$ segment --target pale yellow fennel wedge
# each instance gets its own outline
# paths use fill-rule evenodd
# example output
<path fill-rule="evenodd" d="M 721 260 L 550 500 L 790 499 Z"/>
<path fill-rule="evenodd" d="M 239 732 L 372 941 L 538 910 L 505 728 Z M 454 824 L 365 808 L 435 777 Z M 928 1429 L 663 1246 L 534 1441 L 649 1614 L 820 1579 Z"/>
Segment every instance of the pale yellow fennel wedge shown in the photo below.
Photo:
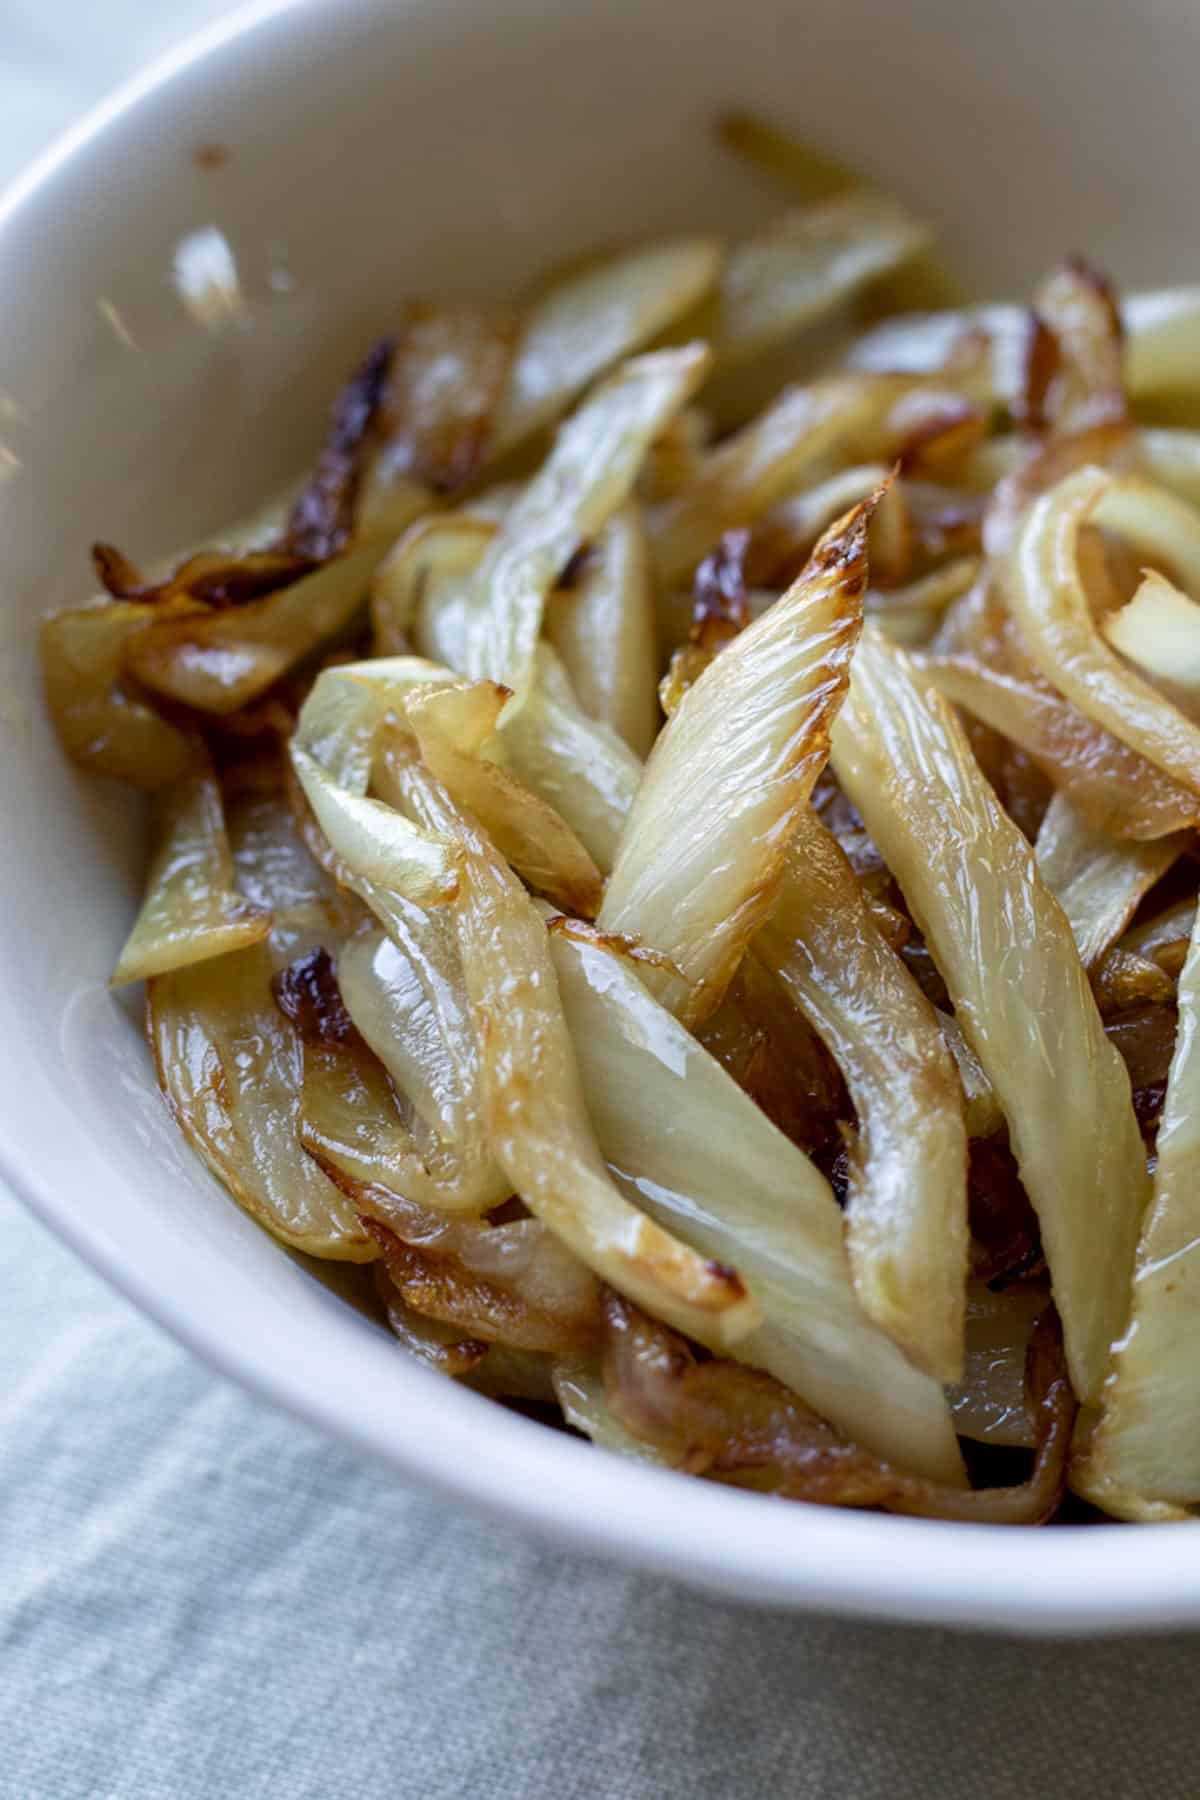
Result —
<path fill-rule="evenodd" d="M 915 1368 L 891 1339 L 869 1320 L 856 1297 L 843 1239 L 842 1217 L 827 1182 L 805 1155 L 783 1135 L 719 1064 L 647 990 L 640 977 L 644 964 L 590 929 L 560 920 L 550 926 L 550 946 L 591 1119 L 607 1161 L 632 1199 L 700 1252 L 725 1262 L 734 1256 L 763 1312 L 764 1324 L 733 1347 L 736 1357 L 769 1370 L 847 1435 L 898 1466 L 961 1485 L 964 1476 L 940 1383 Z"/>
<path fill-rule="evenodd" d="M 144 979 L 246 947 L 266 937 L 271 925 L 271 911 L 237 892 L 218 783 L 211 772 L 188 777 L 162 793 L 158 845 L 148 872 L 142 904 L 112 976 L 112 986 Z"/>
<path fill-rule="evenodd" d="M 559 429 L 546 461 L 513 502 L 484 551 L 465 596 L 465 626 L 460 656 L 453 666 L 472 679 L 489 678 L 512 690 L 511 712 L 519 710 L 533 682 L 535 655 L 548 597 L 576 550 L 596 536 L 610 517 L 628 498 L 651 442 L 697 389 L 712 361 L 706 347 L 699 343 L 630 359 L 590 393 Z"/>
<path fill-rule="evenodd" d="M 779 601 L 710 663 L 683 696 L 652 751 L 623 834 L 598 922 L 605 931 L 629 934 L 671 958 L 678 975 L 659 970 L 652 978 L 656 993 L 688 1024 L 715 1010 L 749 940 L 771 909 L 780 881 L 787 842 L 827 757 L 830 726 L 845 694 L 866 583 L 866 535 L 874 503 L 869 498 L 828 529 L 799 578 Z"/>
<path fill-rule="evenodd" d="M 859 1125 L 851 1149 L 845 1235 L 857 1294 L 867 1315 L 904 1348 L 914 1362 L 945 1383 L 959 1379 L 962 1367 L 967 1265 L 967 1149 L 962 1086 L 936 1014 L 896 952 L 881 936 L 862 891 L 838 844 L 811 810 L 805 809 L 791 838 L 776 906 L 754 941 L 754 952 L 774 973 L 824 1041 L 845 1077 Z"/>
<path fill-rule="evenodd" d="M 1139 1244 L 1129 1329 L 1117 1345 L 1113 1373 L 1102 1394 L 1100 1418 L 1074 1483 L 1108 1511 L 1145 1517 L 1144 1505 L 1200 1505 L 1200 933 L 1194 929 L 1178 988 L 1179 1023 L 1157 1142 L 1158 1160 L 1151 1205 Z"/>
<path fill-rule="evenodd" d="M 593 1135 L 542 919 L 534 902 L 480 829 L 456 808 L 403 733 L 393 733 L 383 751 L 392 793 L 404 801 L 425 829 L 458 838 L 463 880 L 453 911 L 464 977 L 482 1056 L 489 1134 L 493 1153 L 521 1198 L 597 1275 L 638 1303 L 712 1349 L 727 1350 L 759 1324 L 759 1310 L 735 1270 L 698 1254 L 631 1204 L 613 1183 Z"/>
<path fill-rule="evenodd" d="M 1041 879 L 1028 841 L 1000 807 L 947 701 L 923 683 L 910 658 L 868 625 L 855 659 L 849 696 L 833 731 L 833 765 L 902 889 L 950 992 L 959 1025 L 983 1066 L 1004 1111 L 1024 1185 L 1037 1211 L 1076 1393 L 1084 1403 L 1095 1399 L 1106 1374 L 1109 1346 L 1124 1328 L 1133 1258 L 1149 1183 L 1125 1065 L 1106 1037 L 1066 916 Z"/>

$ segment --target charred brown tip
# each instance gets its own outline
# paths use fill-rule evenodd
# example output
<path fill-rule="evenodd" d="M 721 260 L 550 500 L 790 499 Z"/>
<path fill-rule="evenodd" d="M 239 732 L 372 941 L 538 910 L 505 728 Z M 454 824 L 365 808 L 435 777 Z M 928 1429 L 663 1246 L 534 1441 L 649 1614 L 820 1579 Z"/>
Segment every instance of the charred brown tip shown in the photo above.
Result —
<path fill-rule="evenodd" d="M 750 618 L 745 565 L 752 534 L 749 530 L 743 528 L 724 532 L 716 548 L 698 565 L 695 573 L 693 607 L 689 636 L 691 643 L 706 651 L 715 652 L 744 629 Z"/>
<path fill-rule="evenodd" d="M 872 519 L 901 472 L 902 462 L 898 459 L 883 481 L 871 492 L 831 523 L 818 540 L 799 579 L 815 572 L 832 573 L 861 563 L 860 576 L 862 585 L 867 584 L 865 558 L 868 530 Z"/>
<path fill-rule="evenodd" d="M 1118 341 L 1123 343 L 1125 336 L 1125 328 L 1116 288 L 1111 278 L 1081 253 L 1074 252 L 1066 257 L 1064 266 L 1074 276 L 1089 288 L 1105 304 L 1113 331 Z"/>
<path fill-rule="evenodd" d="M 150 591 L 141 572 L 132 561 L 113 545 L 103 542 L 94 542 L 91 547 L 91 559 L 98 578 L 108 593 L 114 598 L 126 600 L 144 599 Z"/>
<path fill-rule="evenodd" d="M 929 397 L 913 394 L 910 408 L 900 408 L 901 416 L 907 410 L 913 415 L 903 423 L 898 450 L 898 463 L 902 472 L 915 473 L 926 465 L 939 464 L 976 441 L 983 433 L 986 421 L 982 409 L 964 396 L 948 394 Z"/>
<path fill-rule="evenodd" d="M 706 1270 L 715 1280 L 722 1284 L 731 1295 L 742 1297 L 748 1292 L 740 1275 L 733 1267 L 718 1260 L 711 1259 L 706 1262 Z"/>
<path fill-rule="evenodd" d="M 1014 416 L 1019 426 L 1030 433 L 1045 430 L 1047 422 L 1046 402 L 1050 387 L 1061 366 L 1061 348 L 1057 335 L 1037 312 L 1030 310 L 1027 321 L 1021 390 L 1014 407 Z"/>
<path fill-rule="evenodd" d="M 353 510 L 362 471 L 362 459 L 368 435 L 382 406 L 395 349 L 395 338 L 386 337 L 375 344 L 340 393 L 333 408 L 326 440 L 312 477 L 292 508 L 283 549 L 324 561 L 341 551 L 349 540 L 353 522 Z"/>
<path fill-rule="evenodd" d="M 561 590 L 571 591 L 576 587 L 595 560 L 595 551 L 592 545 L 586 543 L 579 546 L 568 559 L 559 576 L 556 585 Z"/>
<path fill-rule="evenodd" d="M 148 583 L 136 565 L 113 545 L 99 541 L 91 546 L 92 563 L 105 589 L 116 599 L 153 603 L 186 599 L 199 602 L 215 610 L 242 605 L 287 587 L 320 565 L 314 558 L 284 550 L 261 550 L 234 556 L 207 550 L 186 558 L 163 582 Z"/>
<path fill-rule="evenodd" d="M 634 936 L 621 933 L 604 932 L 588 921 L 561 912 L 547 921 L 547 932 L 572 938 L 631 960 L 660 969 L 682 981 L 687 981 L 684 973 L 670 956 L 644 944 Z"/>
<path fill-rule="evenodd" d="M 324 948 L 318 947 L 274 975 L 271 985 L 277 1008 L 295 1027 L 306 1044 L 346 1044 L 355 1040 L 357 1033 L 343 1002 L 333 960 Z"/>

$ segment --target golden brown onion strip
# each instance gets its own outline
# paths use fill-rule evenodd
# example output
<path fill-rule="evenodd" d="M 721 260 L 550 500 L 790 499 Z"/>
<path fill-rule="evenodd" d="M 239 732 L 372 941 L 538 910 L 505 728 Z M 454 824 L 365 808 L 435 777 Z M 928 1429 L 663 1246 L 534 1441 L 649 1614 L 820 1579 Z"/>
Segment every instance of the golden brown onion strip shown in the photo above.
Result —
<path fill-rule="evenodd" d="M 1096 468 L 1084 468 L 1035 501 L 1017 541 L 1007 592 L 1029 656 L 1043 676 L 1086 716 L 1124 742 L 1189 791 L 1200 793 L 1200 728 L 1116 657 L 1094 626 L 1079 568 L 1079 532 L 1113 490 L 1111 478 Z M 1195 523 L 1200 544 L 1200 516 Z"/>
<path fill-rule="evenodd" d="M 609 1293 L 604 1302 L 607 1332 L 604 1368 L 610 1403 L 626 1428 L 668 1453 L 679 1468 L 766 1489 L 782 1498 L 816 1503 L 869 1507 L 918 1516 L 1010 1524 L 1040 1524 L 1052 1516 L 1062 1499 L 1076 1408 L 1064 1364 L 1058 1324 L 1050 1308 L 1031 1339 L 1027 1364 L 1027 1401 L 1034 1423 L 1036 1454 L 1030 1478 L 1020 1486 L 966 1491 L 897 1471 L 839 1435 L 785 1388 L 760 1372 L 720 1360 L 697 1363 L 679 1338 Z"/>

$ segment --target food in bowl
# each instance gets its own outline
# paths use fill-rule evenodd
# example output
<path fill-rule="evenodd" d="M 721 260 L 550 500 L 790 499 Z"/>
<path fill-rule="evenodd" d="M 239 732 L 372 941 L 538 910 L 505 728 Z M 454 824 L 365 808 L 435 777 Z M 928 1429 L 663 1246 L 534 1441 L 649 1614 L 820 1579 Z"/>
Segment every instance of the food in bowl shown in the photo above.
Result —
<path fill-rule="evenodd" d="M 147 1032 L 164 1096 L 183 1133 L 236 1201 L 294 1250 L 364 1266 L 393 1331 L 423 1361 L 498 1398 L 547 1408 L 607 1448 L 787 1498 L 993 1522 L 1042 1522 L 1073 1492 L 1118 1518 L 1177 1518 L 1200 1500 L 1190 1295 L 1200 1199 L 1191 1175 L 1200 955 L 1193 947 L 1200 747 L 1200 435 L 1190 430 L 1200 291 L 1116 299 L 1088 264 L 1068 260 L 1022 308 L 910 307 L 946 295 L 928 261 L 928 233 L 905 209 L 750 121 L 734 120 L 726 140 L 793 183 L 801 203 L 745 244 L 685 239 L 600 256 L 544 281 L 523 307 L 410 301 L 344 387 L 313 473 L 273 515 L 151 577 L 110 545 L 94 547 L 103 596 L 43 622 L 46 695 L 65 748 L 82 767 L 156 792 L 159 842 L 114 981 L 146 983 Z"/>

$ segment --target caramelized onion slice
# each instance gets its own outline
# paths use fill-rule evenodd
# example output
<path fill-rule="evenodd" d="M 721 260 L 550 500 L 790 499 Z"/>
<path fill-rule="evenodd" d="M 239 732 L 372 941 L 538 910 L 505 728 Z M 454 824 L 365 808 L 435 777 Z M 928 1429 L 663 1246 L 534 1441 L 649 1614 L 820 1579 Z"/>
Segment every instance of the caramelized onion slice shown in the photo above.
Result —
<path fill-rule="evenodd" d="M 488 450 L 492 419 L 508 380 L 518 331 L 517 318 L 494 308 L 409 301 L 403 309 L 380 415 L 381 442 L 370 472 L 368 490 L 359 509 L 359 525 L 369 529 L 399 483 L 416 482 L 438 495 L 453 495 L 477 476 Z"/>
<path fill-rule="evenodd" d="M 894 1343 L 867 1318 L 856 1299 L 843 1241 L 841 1214 L 824 1179 L 804 1154 L 780 1132 L 720 1064 L 652 997 L 643 984 L 644 956 L 576 923 L 559 920 L 550 929 L 550 946 L 590 1116 L 609 1164 L 635 1201 L 704 1254 L 724 1263 L 735 1257 L 762 1308 L 765 1323 L 735 1346 L 733 1354 L 778 1376 L 839 1427 L 893 1461 L 952 1482 L 963 1477 L 939 1384 L 913 1367 Z"/>
<path fill-rule="evenodd" d="M 304 1047 L 299 1033 L 276 1005 L 271 983 L 277 972 L 318 946 L 338 947 L 349 923 L 343 906 L 327 902 L 280 910 L 268 939 L 243 950 L 152 978 L 147 987 L 148 1031 L 160 1087 L 185 1137 L 237 1202 L 261 1224 L 288 1245 L 320 1257 L 358 1262 L 371 1260 L 378 1252 L 352 1206 L 304 1152 L 298 1134 Z"/>
<path fill-rule="evenodd" d="M 920 665 L 947 698 L 1018 745 L 1073 803 L 1091 826 L 1117 839 L 1154 840 L 1200 823 L 1200 800 L 1116 736 L 1090 720 L 1040 678 L 1017 677 L 991 667 L 972 656 L 922 656 Z"/>
<path fill-rule="evenodd" d="M 837 1433 L 785 1387 L 763 1373 L 718 1359 L 698 1364 L 680 1338 L 610 1293 L 603 1299 L 607 1331 L 604 1366 L 610 1404 L 627 1429 L 671 1455 L 677 1467 L 762 1488 L 790 1500 L 871 1508 L 920 1516 L 1011 1524 L 1040 1524 L 1051 1517 L 1061 1502 L 1076 1408 L 1062 1357 L 1061 1336 L 1050 1308 L 1031 1339 L 1027 1367 L 1027 1403 L 1034 1421 L 1036 1455 L 1029 1481 L 1016 1487 L 967 1491 L 896 1470 Z"/>
<path fill-rule="evenodd" d="M 478 1366 L 487 1356 L 491 1347 L 487 1341 L 466 1335 L 461 1328 L 425 1317 L 408 1306 L 388 1274 L 386 1266 L 382 1259 L 375 1264 L 375 1289 L 390 1328 L 403 1347 L 427 1367 L 451 1377 L 463 1376 Z"/>
<path fill-rule="evenodd" d="M 193 776 L 165 792 L 160 812 L 158 846 L 148 872 L 142 904 L 112 976 L 112 986 L 145 979 L 247 947 L 268 935 L 272 914 L 234 890 L 232 864 L 218 785 L 211 773 Z"/>
<path fill-rule="evenodd" d="M 944 455 L 956 460 L 983 429 L 981 415 L 958 391 L 900 377 L 842 374 L 786 390 L 755 419 L 712 449 L 704 458 L 695 480 L 679 495 L 652 511 L 649 522 L 652 550 L 660 582 L 666 589 L 685 581 L 726 530 L 752 525 L 793 491 L 829 472 L 830 464 L 937 460 Z"/>
<path fill-rule="evenodd" d="M 954 1004 L 956 1020 L 980 1059 L 1004 1110 L 1023 1182 L 1038 1214 L 1076 1391 L 1082 1400 L 1094 1399 L 1105 1376 L 1109 1346 L 1124 1325 L 1130 1269 L 1149 1182 L 1126 1071 L 1106 1037 L 1065 916 L 1039 876 L 1031 847 L 997 803 L 948 704 L 922 683 L 910 659 L 867 627 L 855 658 L 849 698 L 833 730 L 833 761 L 838 780 L 861 812 L 935 957 Z"/>
<path fill-rule="evenodd" d="M 989 388 L 994 400 L 1011 407 L 1019 400 L 1024 378 L 1030 316 L 1023 308 L 1009 305 L 991 305 L 962 311 L 910 312 L 885 320 L 858 339 L 847 359 L 851 367 L 877 372 L 890 371 L 929 376 L 946 373 L 967 337 L 982 330 L 990 345 Z M 1200 287 L 1127 294 L 1120 305 L 1126 340 L 1124 379 L 1129 395 L 1136 401 L 1150 401 L 1175 389 L 1194 390 L 1197 344 L 1200 340 Z"/>
<path fill-rule="evenodd" d="M 40 630 L 41 665 L 46 698 L 60 742 L 70 759 L 93 772 L 148 789 L 168 786 L 202 769 L 206 760 L 202 738 L 161 718 L 126 680 L 126 664 L 133 648 L 161 615 L 151 602 L 116 602 L 60 612 L 43 620 Z M 184 602 L 192 615 L 202 610 L 197 603 Z"/>
<path fill-rule="evenodd" d="M 366 601 L 370 579 L 386 547 L 386 541 L 373 540 L 335 556 L 314 572 L 274 593 L 232 609 L 187 614 L 153 624 L 130 644 L 127 661 L 131 672 L 149 689 L 173 701 L 218 716 L 236 711 L 254 700 L 293 666 L 349 626 Z"/>
<path fill-rule="evenodd" d="M 483 1339 L 464 1336 L 463 1328 L 419 1314 L 405 1302 L 381 1259 L 375 1266 L 376 1289 L 391 1329 L 404 1349 L 431 1368 L 458 1379 L 476 1391 L 497 1398 L 518 1398 L 552 1404 L 558 1399 L 552 1378 L 558 1359 L 543 1352 L 522 1350 Z M 587 1359 L 578 1352 L 560 1359 L 565 1366 L 586 1365 Z"/>
<path fill-rule="evenodd" d="M 130 561 L 110 544 L 94 543 L 91 556 L 98 575 L 107 591 L 116 599 L 161 603 L 173 599 L 195 600 L 213 609 L 240 605 L 281 588 L 313 570 L 316 559 L 289 551 L 270 548 L 244 551 L 205 550 L 186 557 L 165 579 L 148 583 Z"/>
<path fill-rule="evenodd" d="M 1081 258 L 1071 257 L 1041 284 L 1034 297 L 1033 328 L 1026 361 L 1026 379 L 1021 399 L 1022 423 L 1035 429 L 1050 429 L 1054 435 L 1065 436 L 1125 418 L 1127 411 L 1123 378 L 1123 338 L 1121 318 L 1111 285 Z"/>
<path fill-rule="evenodd" d="M 1039 670 L 1087 717 L 1116 736 L 1189 791 L 1200 792 L 1200 729 L 1114 655 L 1095 628 L 1079 569 L 1079 529 L 1108 501 L 1107 516 L 1114 525 L 1129 523 L 1129 500 L 1103 471 L 1085 467 L 1034 502 L 1016 545 L 1007 592 L 1028 653 Z M 1195 550 L 1200 554 L 1200 515 L 1193 515 Z"/>
<path fill-rule="evenodd" d="M 654 748 L 622 838 L 599 919 L 602 930 L 633 935 L 670 957 L 683 977 L 655 981 L 661 998 L 690 1023 L 715 1008 L 749 940 L 771 907 L 780 879 L 785 846 L 826 759 L 831 725 L 846 690 L 849 662 L 859 630 L 866 575 L 866 534 L 874 502 L 868 499 L 828 530 L 789 593 L 713 660 L 682 700 Z"/>
<path fill-rule="evenodd" d="M 846 1207 L 847 1245 L 857 1294 L 868 1316 L 903 1348 L 914 1362 L 945 1383 L 961 1374 L 967 1257 L 966 1142 L 961 1085 L 934 1011 L 899 958 L 881 936 L 852 871 L 831 835 L 810 810 L 801 815 L 790 843 L 776 905 L 754 941 L 754 951 L 774 972 L 831 1051 L 846 1080 L 859 1126 L 851 1147 Z"/>
<path fill-rule="evenodd" d="M 289 551 L 323 561 L 344 551 L 350 537 L 366 444 L 380 409 L 393 358 L 394 340 L 384 339 L 376 343 L 335 400 L 325 441 L 312 475 L 292 507 L 284 542 Z"/>
<path fill-rule="evenodd" d="M 554 1361 L 552 1377 L 554 1395 L 568 1424 L 591 1440 L 597 1447 L 631 1460 L 661 1466 L 670 1466 L 670 1457 L 627 1431 L 609 1403 L 598 1356 L 559 1356 Z"/>
<path fill-rule="evenodd" d="M 435 1234 L 418 1225 L 399 1232 L 373 1216 L 364 1225 L 382 1252 L 389 1278 L 404 1302 L 416 1312 L 486 1342 L 526 1351 L 570 1353 L 594 1347 L 600 1334 L 599 1286 L 592 1274 L 535 1218 L 499 1225 L 457 1224 Z"/>

